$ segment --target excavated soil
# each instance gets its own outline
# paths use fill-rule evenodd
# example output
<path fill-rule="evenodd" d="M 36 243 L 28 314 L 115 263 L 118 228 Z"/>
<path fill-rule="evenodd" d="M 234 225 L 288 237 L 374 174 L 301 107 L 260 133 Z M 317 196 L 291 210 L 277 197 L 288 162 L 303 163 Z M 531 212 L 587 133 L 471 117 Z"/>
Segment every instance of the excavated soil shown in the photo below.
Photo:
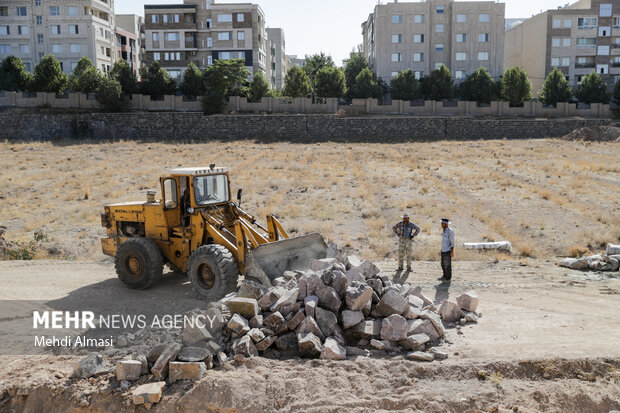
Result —
<path fill-rule="evenodd" d="M 577 129 L 561 138 L 562 140 L 573 141 L 586 141 L 609 142 L 620 142 L 620 127 L 608 126 L 597 126 L 595 127 L 589 127 Z"/>

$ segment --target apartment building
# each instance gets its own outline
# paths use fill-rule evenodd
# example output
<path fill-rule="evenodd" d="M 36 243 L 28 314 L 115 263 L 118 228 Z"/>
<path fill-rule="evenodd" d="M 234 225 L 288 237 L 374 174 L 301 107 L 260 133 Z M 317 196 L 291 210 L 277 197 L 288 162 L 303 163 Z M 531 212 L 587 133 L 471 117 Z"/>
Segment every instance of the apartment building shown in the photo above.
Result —
<path fill-rule="evenodd" d="M 114 12 L 114 0 L 3 0 L 0 4 L 0 60 L 12 54 L 22 59 L 28 71 L 32 71 L 35 65 L 47 54 L 56 55 L 64 72 L 71 73 L 81 57 L 89 57 L 97 68 L 104 72 L 109 71 L 115 59 L 116 39 L 114 32 L 115 23 Z"/>
<path fill-rule="evenodd" d="M 485 67 L 494 79 L 502 75 L 504 66 L 503 57 L 505 22 L 505 4 L 491 1 L 472 1 L 430 0 L 425 2 L 396 2 L 377 5 L 367 21 L 362 24 L 363 44 L 363 51 L 370 67 L 377 76 L 388 82 L 402 70 L 412 69 L 418 78 L 424 77 L 443 64 L 449 68 L 456 81 L 461 81 L 481 66 Z"/>
<path fill-rule="evenodd" d="M 266 32 L 265 27 L 265 15 L 258 5 L 249 3 L 227 4 L 220 4 L 212 0 L 184 0 L 184 4 L 145 5 L 146 65 L 158 60 L 172 77 L 180 77 L 190 61 L 202 68 L 211 64 L 218 59 L 245 59 L 246 68 L 253 74 L 262 71 L 269 79 Z"/>
<path fill-rule="evenodd" d="M 506 31 L 504 64 L 507 68 L 516 66 L 525 68 L 532 82 L 535 94 L 541 89 L 547 75 L 556 67 L 562 71 L 571 86 L 576 87 L 585 76 L 594 70 L 600 74 L 611 90 L 620 77 L 620 5 L 617 1 L 605 0 L 583 0 L 568 6 L 543 12 Z"/>
<path fill-rule="evenodd" d="M 144 41 L 145 43 L 144 19 L 140 16 L 130 14 L 122 15 L 116 14 L 116 44 L 117 60 L 123 59 L 128 63 L 134 73 L 139 77 L 139 73 L 145 51 Z"/>
<path fill-rule="evenodd" d="M 299 59 L 297 55 L 289 55 L 287 56 L 288 62 L 288 67 L 296 66 L 302 68 L 305 64 L 305 58 L 300 58 Z"/>
<path fill-rule="evenodd" d="M 283 29 L 279 28 L 267 28 L 267 37 L 269 45 L 269 71 L 271 75 L 270 79 L 271 87 L 277 90 L 281 90 L 284 86 L 284 82 L 288 67 L 287 57 L 285 51 L 285 37 Z"/>

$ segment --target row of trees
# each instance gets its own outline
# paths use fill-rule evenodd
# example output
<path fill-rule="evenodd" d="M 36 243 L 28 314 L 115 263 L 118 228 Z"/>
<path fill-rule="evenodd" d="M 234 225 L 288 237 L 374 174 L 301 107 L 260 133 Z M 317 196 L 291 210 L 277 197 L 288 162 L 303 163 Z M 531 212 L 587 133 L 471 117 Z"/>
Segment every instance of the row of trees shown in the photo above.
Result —
<path fill-rule="evenodd" d="M 389 93 L 393 99 L 408 100 L 441 100 L 459 97 L 464 100 L 486 103 L 500 99 L 517 106 L 532 98 L 532 87 L 526 72 L 520 68 L 509 68 L 497 83 L 482 66 L 459 85 L 455 85 L 449 69 L 443 65 L 418 81 L 411 69 L 398 73 L 389 86 L 371 71 L 362 52 L 351 52 L 349 59 L 345 60 L 343 68 L 337 68 L 331 57 L 322 53 L 307 57 L 303 68 L 293 67 L 287 72 L 283 91 L 272 90 L 262 73 L 256 73 L 249 83 L 250 74 L 245 67 L 244 60 L 218 60 L 202 71 L 191 62 L 184 72 L 182 81 L 178 84 L 157 61 L 140 69 L 142 82 L 138 82 L 134 73 L 124 60 L 116 62 L 108 74 L 103 75 L 86 56 L 80 60 L 71 75 L 64 73 L 58 60 L 52 55 L 45 56 L 31 74 L 26 71 L 21 59 L 10 55 L 0 63 L 0 90 L 19 90 L 62 94 L 67 90 L 95 94 L 98 101 L 111 110 L 120 110 L 126 107 L 130 95 L 136 93 L 146 94 L 156 99 L 168 94 L 174 94 L 178 88 L 184 96 L 195 98 L 200 95 L 206 113 L 219 113 L 224 110 L 227 96 L 247 96 L 250 101 L 258 101 L 265 96 L 311 97 L 319 102 L 327 98 L 340 98 L 350 101 L 357 98 L 381 98 Z M 561 71 L 555 67 L 545 81 L 539 97 L 547 106 L 571 100 L 573 93 L 579 101 L 587 103 L 609 102 L 605 84 L 600 76 L 594 72 L 584 78 L 576 91 L 572 90 Z M 614 102 L 620 105 L 620 81 L 614 92 Z"/>

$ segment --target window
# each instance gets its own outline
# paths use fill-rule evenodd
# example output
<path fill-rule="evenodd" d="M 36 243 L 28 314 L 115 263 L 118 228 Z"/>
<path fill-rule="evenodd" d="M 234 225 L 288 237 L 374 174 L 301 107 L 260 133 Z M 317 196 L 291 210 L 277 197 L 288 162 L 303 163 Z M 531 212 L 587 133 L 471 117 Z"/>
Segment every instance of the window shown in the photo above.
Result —
<path fill-rule="evenodd" d="M 102 37 L 104 36 L 104 32 L 103 28 L 99 28 L 99 36 Z"/>
<path fill-rule="evenodd" d="M 80 53 L 80 44 L 72 44 L 71 43 L 70 48 L 71 53 Z"/>
<path fill-rule="evenodd" d="M 415 71 L 414 74 L 416 78 L 416 79 L 420 80 L 424 75 L 424 72 L 422 71 Z"/>
<path fill-rule="evenodd" d="M 398 24 L 402 23 L 402 15 L 392 15 L 392 23 L 394 24 Z"/>
<path fill-rule="evenodd" d="M 488 42 L 489 40 L 489 34 L 487 33 L 482 33 L 480 34 L 479 35 L 479 42 Z"/>
<path fill-rule="evenodd" d="M 560 47 L 561 41 L 561 39 L 559 38 L 552 38 L 552 47 Z"/>
<path fill-rule="evenodd" d="M 217 16 L 217 21 L 223 23 L 228 22 L 232 22 L 232 14 L 221 14 Z"/>
<path fill-rule="evenodd" d="M 490 22 L 490 15 L 488 14 L 480 14 L 479 17 L 479 22 L 484 23 Z"/>
<path fill-rule="evenodd" d="M 414 62 L 424 62 L 424 53 L 415 53 L 414 52 L 413 57 Z"/>
<path fill-rule="evenodd" d="M 560 65 L 560 58 L 553 58 L 552 57 L 551 62 L 552 67 L 559 67 Z"/>
<path fill-rule="evenodd" d="M 231 52 L 222 52 L 219 54 L 219 58 L 222 59 L 231 59 L 232 57 L 232 56 Z"/>
<path fill-rule="evenodd" d="M 466 42 L 467 40 L 467 38 L 466 34 L 462 33 L 463 34 L 457 34 L 456 37 L 456 42 L 461 43 Z"/>
<path fill-rule="evenodd" d="M 609 37 L 611 34 L 611 27 L 607 26 L 607 27 L 602 26 L 604 27 L 599 27 L 599 37 Z"/>
<path fill-rule="evenodd" d="M 620 17 L 614 17 L 613 20 L 613 27 L 616 28 L 620 28 Z"/>
<path fill-rule="evenodd" d="M 561 28 L 562 24 L 562 20 L 560 19 L 553 19 L 552 27 L 555 29 L 560 28 Z"/>
<path fill-rule="evenodd" d="M 393 53 L 392 56 L 392 62 L 401 62 L 402 60 L 402 53 Z"/>
<path fill-rule="evenodd" d="M 10 35 L 10 26 L 0 26 L 0 35 Z"/>
<path fill-rule="evenodd" d="M 24 63 L 25 69 L 27 72 L 31 72 L 31 63 L 27 62 Z"/>
<path fill-rule="evenodd" d="M 69 33 L 75 35 L 75 34 L 79 34 L 79 26 L 77 25 L 69 25 Z"/>
<path fill-rule="evenodd" d="M 212 19 L 208 19 L 206 20 L 207 28 L 211 28 L 212 26 Z"/>
<path fill-rule="evenodd" d="M 23 54 L 29 54 L 30 52 L 30 46 L 27 44 L 24 44 L 20 45 L 20 53 Z"/>
<path fill-rule="evenodd" d="M 572 26 L 572 19 L 564 19 L 564 27 L 567 28 L 571 28 Z"/>
<path fill-rule="evenodd" d="M 594 17 L 595 18 L 578 18 L 578 29 L 583 30 L 591 29 L 595 29 L 597 27 L 598 23 L 598 18 Z"/>
<path fill-rule="evenodd" d="M 487 52 L 479 52 L 478 55 L 478 60 L 481 61 L 488 61 L 489 59 L 489 53 Z"/>
<path fill-rule="evenodd" d="M 207 39 L 207 47 L 212 47 L 212 38 L 210 37 L 208 38 Z"/>
<path fill-rule="evenodd" d="M 245 59 L 246 55 L 245 57 L 245 53 L 244 51 L 240 51 L 239 53 L 238 51 L 238 58 L 241 59 Z M 275 64 L 273 64 L 273 68 L 275 71 Z"/>
<path fill-rule="evenodd" d="M 27 8 L 25 7 L 17 7 L 17 16 L 27 16 Z"/>
<path fill-rule="evenodd" d="M 37 43 L 41 44 L 45 41 L 44 40 L 43 34 L 37 34 Z"/>
<path fill-rule="evenodd" d="M 435 31 L 437 33 L 443 33 L 444 31 L 444 25 L 442 24 L 436 24 Z"/>
<path fill-rule="evenodd" d="M 49 8 L 51 17 L 52 16 L 56 16 L 60 15 L 60 8 L 57 6 L 50 6 Z"/>
<path fill-rule="evenodd" d="M 54 35 L 60 35 L 61 33 L 61 26 L 59 25 L 53 25 L 49 28 L 51 29 L 51 34 Z"/>
<path fill-rule="evenodd" d="M 42 16 L 36 16 L 36 24 L 38 25 L 42 25 Z"/>
<path fill-rule="evenodd" d="M 159 61 L 161 58 L 161 56 L 159 52 L 155 52 L 153 55 L 153 59 L 156 61 Z"/>
<path fill-rule="evenodd" d="M 443 52 L 444 48 L 444 44 L 435 44 L 435 51 L 438 52 Z"/>
<path fill-rule="evenodd" d="M 201 206 L 225 202 L 229 202 L 229 195 L 228 191 L 229 185 L 226 175 L 219 174 L 221 175 L 198 176 L 193 179 L 193 184 L 195 199 L 196 203 Z"/>
<path fill-rule="evenodd" d="M 466 23 L 467 21 L 467 15 L 465 14 L 457 14 L 456 19 L 457 23 Z"/>
<path fill-rule="evenodd" d="M 76 69 L 78 62 L 71 62 L 71 70 L 72 72 Z"/>
<path fill-rule="evenodd" d="M 0 54 L 11 54 L 11 45 L 9 44 L 0 44 Z"/>
<path fill-rule="evenodd" d="M 18 33 L 21 35 L 28 35 L 29 33 L 29 26 L 24 25 L 20 25 L 19 27 L 18 25 Z"/>
<path fill-rule="evenodd" d="M 392 43 L 402 43 L 402 34 L 394 34 L 396 35 L 392 35 Z"/>
<path fill-rule="evenodd" d="M 176 52 L 175 55 L 176 60 L 179 61 L 181 60 L 181 56 L 180 52 Z"/>
<path fill-rule="evenodd" d="M 564 47 L 571 47 L 571 38 L 564 38 L 562 41 L 563 48 Z"/>
<path fill-rule="evenodd" d="M 152 15 L 152 23 L 159 23 L 159 15 Z"/>
<path fill-rule="evenodd" d="M 0 16 L 8 16 L 8 11 L 7 7 L 0 7 Z"/>
<path fill-rule="evenodd" d="M 222 32 L 218 33 L 218 40 L 223 41 L 227 41 L 231 40 L 231 33 L 229 32 Z"/>
<path fill-rule="evenodd" d="M 436 6 L 436 13 L 439 14 L 443 14 L 444 12 L 445 7 L 443 5 L 440 5 Z"/>
<path fill-rule="evenodd" d="M 164 55 L 164 60 L 169 61 L 167 60 L 171 60 L 170 55 L 170 53 L 169 52 L 165 52 Z M 174 53 L 172 53 L 173 58 L 171 59 L 174 59 Z"/>
<path fill-rule="evenodd" d="M 563 57 L 561 60 L 561 65 L 564 67 L 566 67 L 570 66 L 570 58 L 568 57 Z"/>
<path fill-rule="evenodd" d="M 600 7 L 600 17 L 611 17 L 612 15 L 612 4 L 601 4 Z"/>
<path fill-rule="evenodd" d="M 237 16 L 237 22 L 244 22 L 244 17 L 245 17 L 243 13 L 238 13 Z"/>
<path fill-rule="evenodd" d="M 159 33 L 157 32 L 153 32 L 152 35 L 152 41 L 154 42 L 158 42 L 159 40 Z"/>
<path fill-rule="evenodd" d="M 52 52 L 54 53 L 58 53 L 58 54 L 62 53 L 62 45 L 60 44 L 53 44 L 52 47 Z"/>
<path fill-rule="evenodd" d="M 578 49 L 595 48 L 596 48 L 596 38 L 577 38 L 576 41 L 576 46 Z"/>
<path fill-rule="evenodd" d="M 457 53 L 456 54 L 456 61 L 465 61 L 467 58 L 467 54 L 464 52 L 459 52 Z"/>
<path fill-rule="evenodd" d="M 418 35 L 414 35 L 414 43 L 424 43 L 424 34 L 416 34 Z"/>
<path fill-rule="evenodd" d="M 597 65 L 597 70 L 596 68 L 597 73 L 602 74 L 608 74 L 609 72 L 609 66 L 606 64 L 601 64 Z"/>
<path fill-rule="evenodd" d="M 165 33 L 165 41 L 178 41 L 179 39 L 179 33 L 177 32 L 171 32 L 169 33 Z"/>
<path fill-rule="evenodd" d="M 207 59 L 207 63 L 209 66 L 213 64 L 213 58 L 212 56 L 208 56 Z"/>
<path fill-rule="evenodd" d="M 414 23 L 420 24 L 424 23 L 425 19 L 424 20 L 424 15 L 415 15 L 414 18 Z"/>
<path fill-rule="evenodd" d="M 245 33 L 244 31 L 240 31 L 237 33 L 238 41 L 244 41 L 245 39 Z"/>
<path fill-rule="evenodd" d="M 177 186 L 175 180 L 170 178 L 171 179 L 165 179 L 163 184 L 163 188 L 164 208 L 167 209 L 173 209 L 177 207 L 178 203 Z"/>
<path fill-rule="evenodd" d="M 168 23 L 168 15 L 163 15 L 163 23 Z"/>
<path fill-rule="evenodd" d="M 36 0 L 35 2 L 35 6 L 41 6 L 41 0 Z"/>
<path fill-rule="evenodd" d="M 597 54 L 602 56 L 606 56 L 610 55 L 610 46 L 606 45 L 608 46 L 598 46 L 598 49 Z"/>
<path fill-rule="evenodd" d="M 465 78 L 465 72 L 461 70 L 457 70 L 456 72 L 455 70 L 455 79 L 460 80 Z"/>
<path fill-rule="evenodd" d="M 78 7 L 76 6 L 69 6 L 67 12 L 68 10 L 68 15 L 73 16 L 77 16 L 78 14 Z"/>
<path fill-rule="evenodd" d="M 436 62 L 435 65 L 435 70 L 436 70 L 440 69 L 443 65 L 443 63 L 441 62 Z"/>

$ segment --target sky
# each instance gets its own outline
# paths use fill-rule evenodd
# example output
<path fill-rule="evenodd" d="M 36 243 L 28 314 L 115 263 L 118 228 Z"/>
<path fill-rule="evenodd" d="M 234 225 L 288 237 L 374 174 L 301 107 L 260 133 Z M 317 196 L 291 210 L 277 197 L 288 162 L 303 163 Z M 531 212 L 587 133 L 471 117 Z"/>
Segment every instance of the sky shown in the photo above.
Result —
<path fill-rule="evenodd" d="M 362 43 L 361 25 L 373 11 L 378 0 L 224 0 L 215 2 L 221 3 L 258 3 L 265 13 L 267 26 L 284 29 L 286 44 L 286 54 L 302 56 L 322 52 L 331 55 L 338 66 L 357 45 Z M 520 18 L 529 17 L 542 11 L 567 4 L 569 0 L 506 0 L 506 18 Z M 117 14 L 131 14 L 144 15 L 144 4 L 169 4 L 182 3 L 184 0 L 115 0 L 115 10 Z M 380 0 L 383 4 L 393 1 Z"/>

